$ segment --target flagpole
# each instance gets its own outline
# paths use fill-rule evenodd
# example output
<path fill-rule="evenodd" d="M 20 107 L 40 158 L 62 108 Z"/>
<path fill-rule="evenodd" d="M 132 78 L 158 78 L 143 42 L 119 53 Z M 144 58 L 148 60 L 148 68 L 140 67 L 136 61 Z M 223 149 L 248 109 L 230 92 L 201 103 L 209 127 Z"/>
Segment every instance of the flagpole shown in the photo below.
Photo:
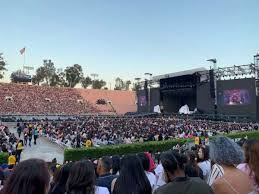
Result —
<path fill-rule="evenodd" d="M 23 54 L 24 56 L 23 67 L 23 71 L 24 73 L 25 61 L 25 50 Z M 24 46 L 24 48 L 25 48 L 25 47 Z"/>

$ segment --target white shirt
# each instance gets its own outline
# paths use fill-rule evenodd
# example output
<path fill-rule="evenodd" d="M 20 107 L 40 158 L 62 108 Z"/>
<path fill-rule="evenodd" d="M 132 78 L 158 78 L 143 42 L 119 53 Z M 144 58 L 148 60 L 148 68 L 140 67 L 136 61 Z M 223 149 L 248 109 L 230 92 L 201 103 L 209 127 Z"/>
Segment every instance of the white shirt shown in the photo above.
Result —
<path fill-rule="evenodd" d="M 207 183 L 207 181 L 210 175 L 211 171 L 211 162 L 207 160 L 208 161 L 205 161 L 198 163 L 198 165 L 201 169 L 203 173 L 204 179 Z"/>
<path fill-rule="evenodd" d="M 159 164 L 155 169 L 155 171 L 154 169 L 157 179 L 157 180 L 156 184 L 155 189 L 162 186 L 166 184 L 164 177 L 164 170 L 162 164 Z"/>
<path fill-rule="evenodd" d="M 223 176 L 224 174 L 224 170 L 220 165 L 216 164 L 214 164 L 212 168 L 212 170 L 207 182 L 208 185 L 211 186 L 215 180 Z"/>
<path fill-rule="evenodd" d="M 150 183 L 152 189 L 154 189 L 156 185 L 156 181 L 157 183 L 156 178 L 156 177 L 153 173 L 146 171 L 145 172 L 145 173 Z"/>
<path fill-rule="evenodd" d="M 96 186 L 95 189 L 95 194 L 110 194 L 108 189 L 106 187 L 102 187 Z"/>

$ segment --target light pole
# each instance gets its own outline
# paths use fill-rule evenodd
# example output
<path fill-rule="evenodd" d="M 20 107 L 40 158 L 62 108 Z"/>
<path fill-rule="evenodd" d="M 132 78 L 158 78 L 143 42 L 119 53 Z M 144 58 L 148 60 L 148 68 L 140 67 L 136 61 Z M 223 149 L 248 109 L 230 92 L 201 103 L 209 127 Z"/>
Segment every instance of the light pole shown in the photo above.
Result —
<path fill-rule="evenodd" d="M 214 63 L 213 64 L 213 69 L 214 85 L 214 91 L 215 97 L 214 101 L 215 99 L 214 104 L 214 115 L 216 118 L 217 112 L 217 104 L 218 106 L 217 99 L 217 80 L 216 73 L 217 65 L 217 61 L 214 57 L 214 59 L 209 59 L 206 61 Z"/>
<path fill-rule="evenodd" d="M 148 89 L 147 87 L 148 91 L 148 112 L 151 112 L 151 81 L 152 73 L 144 73 L 145 76 L 149 76 L 149 79 L 147 81 L 148 84 L 147 85 Z"/>
<path fill-rule="evenodd" d="M 256 93 L 256 97 L 259 93 L 259 90 L 257 86 L 258 74 L 258 70 L 259 62 L 258 64 L 259 60 L 259 54 L 258 52 L 255 56 L 254 54 L 254 62 L 255 72 L 254 70 L 255 74 L 255 83 Z"/>

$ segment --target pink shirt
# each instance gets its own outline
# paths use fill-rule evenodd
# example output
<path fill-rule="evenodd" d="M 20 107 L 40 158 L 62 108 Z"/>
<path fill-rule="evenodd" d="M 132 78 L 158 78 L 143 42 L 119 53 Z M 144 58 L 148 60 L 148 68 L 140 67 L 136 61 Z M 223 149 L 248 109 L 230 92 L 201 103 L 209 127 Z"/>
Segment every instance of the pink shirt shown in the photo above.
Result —
<path fill-rule="evenodd" d="M 242 163 L 238 165 L 237 168 L 238 169 L 242 171 L 249 176 L 250 176 L 250 173 L 251 171 L 247 163 Z"/>
<path fill-rule="evenodd" d="M 155 163 L 150 153 L 146 152 L 145 153 L 148 158 L 149 158 L 150 166 L 148 171 L 151 172 L 153 172 L 156 166 L 155 167 Z"/>

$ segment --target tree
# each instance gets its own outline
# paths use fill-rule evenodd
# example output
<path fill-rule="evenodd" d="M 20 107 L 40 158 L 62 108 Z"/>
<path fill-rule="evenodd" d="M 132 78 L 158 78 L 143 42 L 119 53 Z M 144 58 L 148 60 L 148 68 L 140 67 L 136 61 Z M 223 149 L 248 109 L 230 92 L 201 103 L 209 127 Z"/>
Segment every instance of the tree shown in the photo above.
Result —
<path fill-rule="evenodd" d="M 68 67 L 65 69 L 66 80 L 68 83 L 69 87 L 74 87 L 80 82 L 83 77 L 83 73 L 82 68 L 80 65 L 76 64 L 72 65 L 74 66 Z"/>
<path fill-rule="evenodd" d="M 59 75 L 55 73 L 51 78 L 50 81 L 49 85 L 52 86 L 58 86 L 59 84 Z"/>
<path fill-rule="evenodd" d="M 43 66 L 42 73 L 43 73 L 46 84 L 46 85 L 50 85 L 52 77 L 55 76 L 56 72 L 56 69 L 53 62 L 50 60 L 43 60 Z"/>
<path fill-rule="evenodd" d="M 99 79 L 95 80 L 94 80 L 92 84 L 92 88 L 95 89 L 100 89 L 106 85 L 106 82 L 102 80 L 97 80 Z"/>
<path fill-rule="evenodd" d="M 32 78 L 32 83 L 38 85 L 42 82 L 44 81 L 45 75 L 45 70 L 44 66 L 39 67 L 36 71 L 36 73 Z"/>
<path fill-rule="evenodd" d="M 32 83 L 35 84 L 39 85 L 41 83 L 48 86 L 54 86 L 58 85 L 59 81 L 58 75 L 56 73 L 56 69 L 54 63 L 50 60 L 43 60 L 43 66 L 39 67 L 36 71 L 36 73 L 32 78 Z"/>
<path fill-rule="evenodd" d="M 6 71 L 5 65 L 6 67 L 6 62 L 5 62 L 3 57 L 3 53 L 0 53 L 0 78 L 1 80 L 4 76 L 2 75 L 4 74 L 3 71 Z"/>
<path fill-rule="evenodd" d="M 58 78 L 58 85 L 61 87 L 68 87 L 68 83 L 66 81 L 66 76 L 64 72 L 62 70 L 60 73 L 59 71 Z"/>
<path fill-rule="evenodd" d="M 92 81 L 90 77 L 88 76 L 81 79 L 81 86 L 84 88 L 86 88 L 92 84 Z"/>

